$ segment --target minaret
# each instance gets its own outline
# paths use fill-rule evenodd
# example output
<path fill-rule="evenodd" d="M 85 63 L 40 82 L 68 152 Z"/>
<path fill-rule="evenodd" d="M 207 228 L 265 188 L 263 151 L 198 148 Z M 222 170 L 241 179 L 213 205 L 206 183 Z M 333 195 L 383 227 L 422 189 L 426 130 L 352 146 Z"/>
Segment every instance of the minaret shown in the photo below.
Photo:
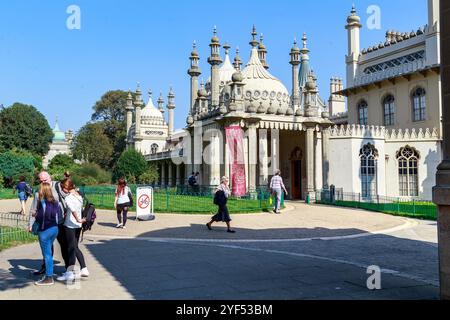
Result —
<path fill-rule="evenodd" d="M 263 34 L 261 34 L 260 39 L 260 41 L 258 49 L 258 55 L 261 62 L 265 69 L 267 70 L 269 69 L 269 65 L 268 65 L 266 60 L 267 56 L 267 51 L 265 46 L 263 42 Z"/>
<path fill-rule="evenodd" d="M 299 78 L 300 52 L 296 39 L 295 38 L 293 47 L 291 50 L 290 54 L 291 58 L 290 63 L 292 66 L 292 105 L 294 112 L 296 111 L 300 104 L 300 99 Z"/>
<path fill-rule="evenodd" d="M 157 101 L 159 111 L 162 113 L 164 119 L 164 112 L 165 114 L 164 105 L 164 100 L 163 96 L 162 91 L 160 91 L 160 95 Z"/>
<path fill-rule="evenodd" d="M 303 46 L 301 50 L 300 49 L 301 57 L 299 72 L 299 88 L 303 91 L 305 86 L 308 79 L 309 75 L 311 71 L 309 61 L 309 54 L 310 50 L 307 47 L 307 37 L 306 33 L 304 33 L 302 38 Z"/>
<path fill-rule="evenodd" d="M 234 61 L 234 66 L 237 71 L 241 71 L 242 61 L 239 55 L 239 49 L 237 46 L 236 51 L 236 55 Z"/>
<path fill-rule="evenodd" d="M 195 102 L 196 102 L 198 95 L 197 96 L 199 81 L 198 81 L 200 74 L 201 76 L 201 71 L 199 67 L 199 59 L 200 59 L 198 54 L 195 41 L 194 40 L 193 46 L 193 50 L 189 59 L 190 59 L 191 62 L 190 69 L 187 71 L 191 78 L 191 83 L 190 87 L 191 91 L 191 98 L 190 113 L 193 114 Z"/>
<path fill-rule="evenodd" d="M 219 66 L 222 62 L 220 55 L 220 48 L 221 46 L 219 42 L 219 38 L 217 36 L 217 30 L 218 29 L 214 28 L 214 35 L 210 42 L 211 54 L 209 58 L 208 57 L 208 62 L 211 66 L 211 99 L 212 107 L 214 108 L 219 106 L 220 85 L 219 72 Z"/>
<path fill-rule="evenodd" d="M 140 84 L 138 84 L 138 86 L 136 90 L 136 95 L 135 100 L 136 98 L 135 105 L 136 110 L 135 112 L 136 116 L 135 133 L 135 139 L 134 137 L 135 143 L 135 150 L 139 151 L 140 153 L 141 149 L 141 143 L 143 139 L 142 140 L 141 131 L 141 112 L 144 105 L 142 98 L 142 93 L 140 88 Z"/>
<path fill-rule="evenodd" d="M 174 130 L 174 117 L 175 101 L 174 103 L 175 96 L 172 87 L 171 87 L 169 91 L 168 98 L 168 102 L 167 107 L 168 111 L 168 115 L 169 121 L 168 119 L 169 132 L 169 136 L 171 136 L 173 134 Z"/>
<path fill-rule="evenodd" d="M 131 90 L 129 90 L 126 102 L 126 117 L 127 139 L 128 139 L 129 134 L 133 119 L 133 101 L 132 97 Z"/>
<path fill-rule="evenodd" d="M 353 87 L 355 78 L 357 73 L 357 69 L 360 51 L 360 30 L 362 27 L 361 23 L 361 18 L 357 15 L 356 11 L 355 6 L 352 7 L 351 15 L 347 19 L 347 23 L 346 28 L 348 31 L 348 55 L 346 56 L 347 72 L 347 87 Z"/>

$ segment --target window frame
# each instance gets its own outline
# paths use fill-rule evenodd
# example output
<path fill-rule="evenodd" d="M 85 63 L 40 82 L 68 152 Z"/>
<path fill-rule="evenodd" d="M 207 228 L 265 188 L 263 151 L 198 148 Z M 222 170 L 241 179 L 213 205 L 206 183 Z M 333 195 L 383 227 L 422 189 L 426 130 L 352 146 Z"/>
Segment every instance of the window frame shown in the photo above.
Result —
<path fill-rule="evenodd" d="M 398 176 L 399 180 L 399 195 L 403 197 L 419 197 L 419 169 L 420 153 L 414 148 L 407 145 L 399 150 L 397 153 Z"/>
<path fill-rule="evenodd" d="M 360 150 L 360 167 L 361 189 L 361 195 L 363 199 L 368 200 L 373 199 L 378 193 L 378 151 L 373 144 L 369 143 L 363 146 Z"/>
<path fill-rule="evenodd" d="M 427 92 L 423 87 L 419 87 L 415 89 L 414 89 L 411 95 L 412 111 L 412 118 L 413 122 L 419 122 L 426 121 L 427 119 Z"/>
<path fill-rule="evenodd" d="M 357 107 L 358 119 L 358 124 L 361 125 L 367 126 L 368 124 L 368 103 L 365 101 L 367 100 L 362 100 L 358 103 Z"/>
<path fill-rule="evenodd" d="M 394 126 L 395 124 L 395 115 L 396 111 L 395 104 L 395 98 L 392 94 L 388 94 L 383 100 L 383 122 L 384 126 Z"/>

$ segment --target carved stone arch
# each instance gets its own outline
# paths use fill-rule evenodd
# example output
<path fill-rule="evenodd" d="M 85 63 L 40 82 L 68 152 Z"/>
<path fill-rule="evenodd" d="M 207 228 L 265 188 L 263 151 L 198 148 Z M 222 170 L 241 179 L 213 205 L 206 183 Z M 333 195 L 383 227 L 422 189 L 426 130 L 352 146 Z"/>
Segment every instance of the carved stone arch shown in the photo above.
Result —
<path fill-rule="evenodd" d="M 378 159 L 379 155 L 379 153 L 375 146 L 373 144 L 369 143 L 366 143 L 360 150 L 360 157 L 367 156 L 374 156 L 375 159 Z"/>
<path fill-rule="evenodd" d="M 420 152 L 415 148 L 408 145 L 404 146 L 406 147 L 399 148 L 401 149 L 396 153 L 396 159 L 399 159 L 403 157 L 407 159 L 411 158 L 412 157 L 416 157 L 419 161 L 420 159 Z"/>

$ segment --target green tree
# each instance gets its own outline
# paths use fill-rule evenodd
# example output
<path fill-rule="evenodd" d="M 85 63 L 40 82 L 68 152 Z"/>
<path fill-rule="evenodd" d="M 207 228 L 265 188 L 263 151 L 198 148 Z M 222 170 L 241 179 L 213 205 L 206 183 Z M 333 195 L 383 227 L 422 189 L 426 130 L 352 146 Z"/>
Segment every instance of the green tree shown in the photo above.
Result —
<path fill-rule="evenodd" d="M 60 155 L 56 155 L 50 162 L 49 165 L 49 169 L 57 168 L 58 167 L 67 168 L 67 170 L 70 170 L 75 164 L 75 163 L 72 157 L 66 154 L 58 154 Z"/>
<path fill-rule="evenodd" d="M 92 121 L 102 124 L 104 132 L 108 137 L 113 148 L 113 151 L 110 164 L 112 168 L 126 148 L 125 138 L 126 140 L 126 121 L 125 123 L 126 106 L 128 94 L 126 91 L 118 90 L 109 91 L 103 95 L 99 101 L 97 101 L 93 108 Z M 134 100 L 134 93 L 133 98 Z"/>
<path fill-rule="evenodd" d="M 29 183 L 34 183 L 34 176 L 36 172 L 36 168 L 34 164 L 35 158 L 31 153 L 27 153 L 22 151 L 11 150 L 0 154 L 0 175 L 3 176 L 5 187 L 11 187 L 18 181 L 20 176 L 24 176 Z"/>
<path fill-rule="evenodd" d="M 113 177 L 115 181 L 123 176 L 129 180 L 132 178 L 136 179 L 142 175 L 147 171 L 148 167 L 147 163 L 143 155 L 139 152 L 133 149 L 131 149 L 122 153 L 114 169 Z"/>
<path fill-rule="evenodd" d="M 53 137 L 53 133 L 44 115 L 38 111 L 34 106 L 16 103 L 9 107 L 0 111 L 0 151 L 12 150 L 14 148 L 22 149 L 42 156 L 48 153 L 50 144 Z"/>
<path fill-rule="evenodd" d="M 111 173 L 106 171 L 96 164 L 91 163 L 89 164 L 84 164 L 76 168 L 72 174 L 73 182 L 78 186 L 88 185 L 107 184 L 111 184 Z"/>
<path fill-rule="evenodd" d="M 81 128 L 77 135 L 75 136 L 72 147 L 72 152 L 74 159 L 97 164 L 106 169 L 110 167 L 111 156 L 113 152 L 113 148 L 110 141 L 104 132 L 102 124 L 96 123 L 90 123 Z"/>
<path fill-rule="evenodd" d="M 159 175 L 157 166 L 153 163 L 150 163 L 148 166 L 147 170 L 141 175 L 139 176 L 138 181 L 141 184 L 151 184 L 158 181 L 159 179 Z"/>

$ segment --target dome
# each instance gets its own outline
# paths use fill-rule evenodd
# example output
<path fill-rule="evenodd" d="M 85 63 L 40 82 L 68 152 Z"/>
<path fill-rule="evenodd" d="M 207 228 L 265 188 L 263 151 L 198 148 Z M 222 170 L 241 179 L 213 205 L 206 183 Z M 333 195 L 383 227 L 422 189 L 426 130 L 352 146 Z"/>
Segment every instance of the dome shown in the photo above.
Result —
<path fill-rule="evenodd" d="M 241 72 L 239 71 L 235 72 L 232 76 L 232 81 L 235 82 L 242 82 L 243 80 L 243 76 Z"/>
<path fill-rule="evenodd" d="M 53 141 L 55 142 L 57 141 L 61 142 L 66 140 L 65 135 L 65 133 L 60 130 L 59 126 L 57 121 L 56 120 L 55 126 L 53 130 L 54 138 L 53 136 Z"/>
<path fill-rule="evenodd" d="M 282 82 L 270 74 L 263 66 L 258 56 L 258 52 L 256 48 L 253 48 L 251 54 L 250 60 L 242 72 L 243 80 L 245 84 L 244 89 L 244 98 L 247 102 L 246 105 L 249 105 L 250 100 L 254 101 L 258 106 L 261 102 L 263 108 L 269 109 L 271 101 L 278 108 L 280 105 L 286 108 L 289 104 L 290 100 L 289 92 Z"/>
<path fill-rule="evenodd" d="M 141 120 L 144 124 L 145 123 L 161 125 L 165 124 L 163 115 L 154 105 L 152 100 L 152 96 L 153 95 L 149 94 L 149 100 L 146 106 L 142 109 L 141 114 Z"/>
<path fill-rule="evenodd" d="M 219 75 L 219 82 L 221 86 L 225 86 L 228 82 L 232 81 L 232 77 L 236 70 L 231 63 L 228 53 L 225 56 L 225 60 L 223 64 L 220 67 L 218 71 Z M 209 77 L 206 82 L 206 86 L 209 87 L 211 86 L 211 77 Z"/>
<path fill-rule="evenodd" d="M 347 23 L 349 24 L 353 24 L 355 23 L 359 24 L 361 22 L 361 18 L 356 14 L 356 9 L 357 8 L 353 7 L 351 13 L 352 13 L 347 19 Z"/>

